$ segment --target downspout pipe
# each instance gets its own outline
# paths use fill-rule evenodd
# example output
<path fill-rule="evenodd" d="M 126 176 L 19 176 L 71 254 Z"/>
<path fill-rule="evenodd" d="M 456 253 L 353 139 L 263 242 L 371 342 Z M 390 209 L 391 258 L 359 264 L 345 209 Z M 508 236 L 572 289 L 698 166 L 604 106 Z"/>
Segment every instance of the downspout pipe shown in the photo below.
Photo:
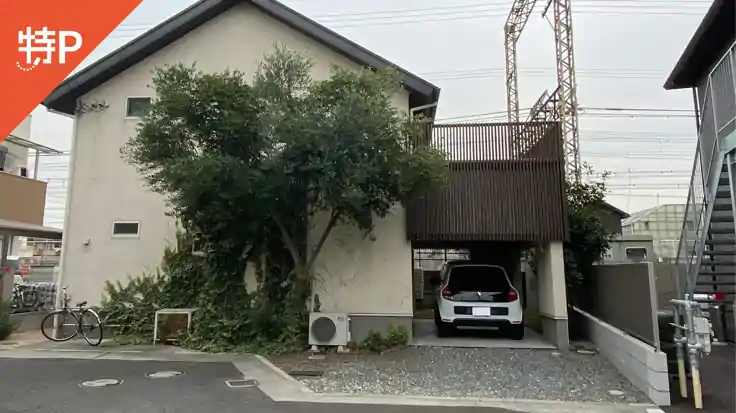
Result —
<path fill-rule="evenodd" d="M 409 116 L 414 117 L 416 113 L 427 109 L 437 107 L 439 102 L 435 100 L 435 102 L 415 107 L 409 109 Z"/>
<path fill-rule="evenodd" d="M 692 90 L 693 97 L 694 111 L 696 126 L 696 131 L 699 132 L 700 130 L 700 114 L 698 98 L 697 87 L 693 87 Z"/>

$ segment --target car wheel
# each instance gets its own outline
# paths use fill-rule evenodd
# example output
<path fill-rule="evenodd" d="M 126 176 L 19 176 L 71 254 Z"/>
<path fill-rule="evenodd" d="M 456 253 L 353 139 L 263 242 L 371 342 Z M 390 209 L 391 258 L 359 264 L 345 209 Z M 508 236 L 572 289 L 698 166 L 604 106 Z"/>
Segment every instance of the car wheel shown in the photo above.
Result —
<path fill-rule="evenodd" d="M 438 337 L 447 337 L 451 336 L 454 332 L 454 328 L 448 323 L 442 321 L 439 314 L 439 311 L 436 307 L 434 311 L 436 331 Z"/>
<path fill-rule="evenodd" d="M 520 325 L 513 325 L 508 328 L 508 334 L 511 339 L 518 340 L 522 340 L 524 339 L 525 329 L 523 324 L 518 324 Z"/>

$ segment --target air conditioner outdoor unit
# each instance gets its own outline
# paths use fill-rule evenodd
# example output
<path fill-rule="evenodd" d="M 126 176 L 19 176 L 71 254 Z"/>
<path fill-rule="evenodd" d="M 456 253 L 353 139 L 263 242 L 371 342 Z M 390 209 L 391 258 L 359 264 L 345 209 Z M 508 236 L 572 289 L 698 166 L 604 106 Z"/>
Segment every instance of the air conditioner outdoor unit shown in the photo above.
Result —
<path fill-rule="evenodd" d="M 339 313 L 330 313 L 312 312 L 309 318 L 309 343 L 314 349 L 318 346 L 334 346 L 345 347 L 350 339 L 349 326 L 349 319 L 347 314 Z"/>

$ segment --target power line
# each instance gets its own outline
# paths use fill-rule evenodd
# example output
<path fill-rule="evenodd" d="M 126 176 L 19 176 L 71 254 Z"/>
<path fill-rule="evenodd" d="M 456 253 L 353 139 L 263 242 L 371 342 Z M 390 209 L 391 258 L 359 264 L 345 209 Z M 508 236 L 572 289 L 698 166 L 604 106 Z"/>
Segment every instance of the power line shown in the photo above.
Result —
<path fill-rule="evenodd" d="M 482 19 L 496 17 L 507 17 L 507 2 L 435 8 L 391 10 L 372 12 L 348 13 L 321 15 L 311 15 L 312 19 L 327 24 L 334 29 L 420 23 L 431 23 L 445 21 Z M 598 1 L 587 4 L 582 2 L 576 5 L 576 14 L 584 14 L 600 16 L 619 16 L 633 14 L 640 16 L 664 16 L 685 15 L 702 16 L 709 2 L 691 1 L 686 0 L 678 2 L 678 7 L 670 10 L 663 9 L 662 5 L 667 3 L 648 0 L 639 0 L 625 3 L 621 2 L 602 5 Z M 134 38 L 126 32 L 143 32 L 152 29 L 157 24 L 141 24 L 139 25 L 121 25 L 107 38 Z M 422 11 L 426 13 L 411 14 L 417 11 Z"/>

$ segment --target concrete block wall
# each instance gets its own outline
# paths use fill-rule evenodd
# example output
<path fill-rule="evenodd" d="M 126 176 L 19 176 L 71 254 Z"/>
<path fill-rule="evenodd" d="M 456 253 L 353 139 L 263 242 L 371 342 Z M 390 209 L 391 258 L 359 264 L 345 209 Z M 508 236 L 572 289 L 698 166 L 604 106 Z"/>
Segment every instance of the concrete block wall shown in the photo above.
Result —
<path fill-rule="evenodd" d="M 589 339 L 597 346 L 601 354 L 614 364 L 617 368 L 632 384 L 643 392 L 657 405 L 670 406 L 670 393 L 667 361 L 666 354 L 587 313 L 573 306 L 571 309 L 582 316 L 585 329 Z"/>

